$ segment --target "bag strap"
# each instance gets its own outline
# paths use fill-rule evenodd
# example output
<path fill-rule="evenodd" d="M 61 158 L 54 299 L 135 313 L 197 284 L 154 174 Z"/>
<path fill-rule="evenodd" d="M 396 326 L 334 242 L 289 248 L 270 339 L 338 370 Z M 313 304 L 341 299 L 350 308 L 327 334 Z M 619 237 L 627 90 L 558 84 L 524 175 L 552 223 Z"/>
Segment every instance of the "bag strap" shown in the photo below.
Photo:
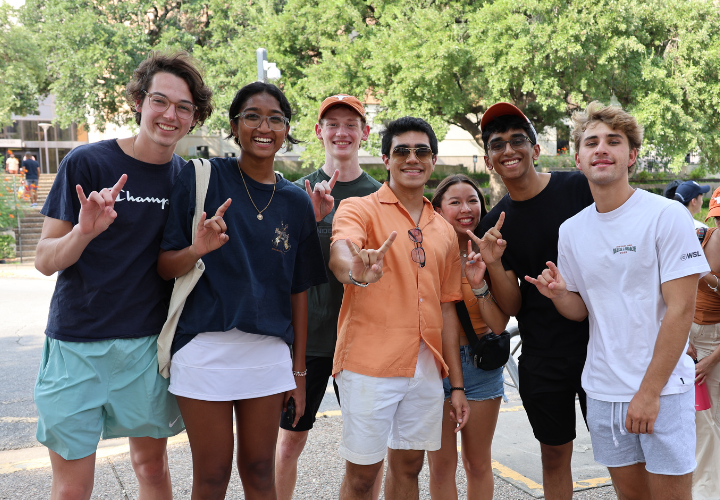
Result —
<path fill-rule="evenodd" d="M 192 242 L 194 243 L 198 225 L 203 212 L 211 171 L 211 166 L 208 160 L 204 159 L 193 159 L 192 161 L 195 167 L 196 180 L 195 207 L 192 226 Z"/>
<path fill-rule="evenodd" d="M 473 327 L 471 319 L 468 311 L 464 301 L 454 303 L 457 311 L 458 317 L 465 332 L 467 338 L 474 351 L 475 347 L 479 343 L 479 339 Z"/>

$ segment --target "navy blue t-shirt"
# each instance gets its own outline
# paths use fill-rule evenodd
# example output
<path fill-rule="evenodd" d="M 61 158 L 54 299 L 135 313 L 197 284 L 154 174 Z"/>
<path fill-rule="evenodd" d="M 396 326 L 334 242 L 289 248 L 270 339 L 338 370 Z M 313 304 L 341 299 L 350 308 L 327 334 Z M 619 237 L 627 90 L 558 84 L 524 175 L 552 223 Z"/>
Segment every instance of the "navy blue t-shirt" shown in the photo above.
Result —
<path fill-rule="evenodd" d="M 22 162 L 22 167 L 27 170 L 26 175 L 26 179 L 39 179 L 39 165 L 37 161 L 31 159 L 27 159 Z"/>
<path fill-rule="evenodd" d="M 74 148 L 61 162 L 58 173 L 41 213 L 49 217 L 77 224 L 80 207 L 75 185 L 81 185 L 87 197 L 90 192 L 112 187 L 124 173 L 128 175 L 127 181 L 114 206 L 118 216 L 108 229 L 91 241 L 76 263 L 59 272 L 51 303 L 46 335 L 59 340 L 84 342 L 123 338 L 137 338 L 159 334 L 166 319 L 172 285 L 157 274 L 157 262 L 163 230 L 169 211 L 169 197 L 174 180 L 185 161 L 175 154 L 169 163 L 157 165 L 136 160 L 124 153 L 114 139 Z"/>
<path fill-rule="evenodd" d="M 205 271 L 185 303 L 172 346 L 173 354 L 200 333 L 226 331 L 236 328 L 245 332 L 279 337 L 289 344 L 293 342 L 291 295 L 328 281 L 312 205 L 309 195 L 278 175 L 274 196 L 273 185 L 258 183 L 245 174 L 244 180 L 255 204 L 261 210 L 271 203 L 262 213 L 264 220 L 257 220 L 257 211 L 249 199 L 235 158 L 212 158 L 212 168 L 204 209 L 210 218 L 229 197 L 233 201 L 224 216 L 229 241 L 218 249 L 202 257 Z M 195 168 L 190 162 L 178 176 L 171 195 L 170 213 L 161 245 L 164 250 L 178 250 L 188 247 L 192 241 L 192 222 L 195 209 Z"/>

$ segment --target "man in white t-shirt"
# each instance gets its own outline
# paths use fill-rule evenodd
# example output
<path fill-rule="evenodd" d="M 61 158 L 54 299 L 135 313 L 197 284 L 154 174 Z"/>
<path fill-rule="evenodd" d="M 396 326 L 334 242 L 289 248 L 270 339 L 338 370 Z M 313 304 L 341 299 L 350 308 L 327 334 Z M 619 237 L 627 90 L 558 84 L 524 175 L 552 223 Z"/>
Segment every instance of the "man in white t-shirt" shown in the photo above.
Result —
<path fill-rule="evenodd" d="M 587 394 L 587 420 L 596 461 L 608 467 L 619 498 L 691 500 L 691 476 L 695 466 L 694 366 L 689 356 L 684 356 L 693 315 L 698 278 L 710 270 L 690 222 L 690 214 L 678 203 L 630 186 L 628 180 L 642 142 L 643 130 L 633 117 L 619 107 L 607 106 L 594 102 L 582 113 L 573 115 L 577 167 L 587 176 L 595 203 L 561 224 L 558 246 L 558 268 L 551 262 L 538 278 L 525 277 L 542 293 L 552 299 L 559 312 L 567 318 L 579 321 L 589 316 L 590 338 L 582 385 Z"/>

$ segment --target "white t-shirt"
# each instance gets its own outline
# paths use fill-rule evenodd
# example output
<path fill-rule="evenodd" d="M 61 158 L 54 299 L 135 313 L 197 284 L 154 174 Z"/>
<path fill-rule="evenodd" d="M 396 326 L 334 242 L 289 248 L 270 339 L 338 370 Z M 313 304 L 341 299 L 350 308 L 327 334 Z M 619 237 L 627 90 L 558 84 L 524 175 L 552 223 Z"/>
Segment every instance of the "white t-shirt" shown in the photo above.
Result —
<path fill-rule="evenodd" d="M 660 289 L 662 283 L 697 273 L 705 276 L 710 270 L 702 249 L 690 223 L 690 214 L 680 203 L 636 188 L 632 196 L 619 208 L 608 213 L 598 213 L 594 203 L 563 223 L 559 230 L 558 267 L 570 291 L 578 291 L 588 308 L 590 330 L 587 359 L 582 376 L 582 385 L 589 397 L 609 402 L 629 402 L 637 392 L 651 360 L 661 322 L 667 308 Z M 694 362 L 683 354 L 660 395 L 682 393 L 694 387 Z"/>

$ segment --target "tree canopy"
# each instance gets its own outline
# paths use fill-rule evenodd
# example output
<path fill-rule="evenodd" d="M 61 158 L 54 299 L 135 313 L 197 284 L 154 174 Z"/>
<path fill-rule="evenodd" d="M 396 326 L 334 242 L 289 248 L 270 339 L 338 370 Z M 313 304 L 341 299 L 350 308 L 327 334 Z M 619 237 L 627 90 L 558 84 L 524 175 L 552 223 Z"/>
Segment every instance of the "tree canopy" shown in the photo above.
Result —
<path fill-rule="evenodd" d="M 10 98 L 17 111 L 31 101 L 30 96 L 55 93 L 60 122 L 84 122 L 91 115 L 96 125 L 127 122 L 131 116 L 124 99 L 124 87 L 134 69 L 150 50 L 186 49 L 201 61 L 215 93 L 218 112 L 207 124 L 212 128 L 227 128 L 226 110 L 236 90 L 255 79 L 255 48 L 264 46 L 283 73 L 279 83 L 299 114 L 293 119 L 294 135 L 308 141 L 305 157 L 311 165 L 323 159 L 312 128 L 321 99 L 339 91 L 379 99 L 382 107 L 376 121 L 412 114 L 429 120 L 442 139 L 450 123 L 465 129 L 481 144 L 479 122 L 484 110 L 496 101 L 510 101 L 522 108 L 539 129 L 557 124 L 595 99 L 608 103 L 613 96 L 646 127 L 646 150 L 671 159 L 675 168 L 681 165 L 687 152 L 697 150 L 709 168 L 720 171 L 720 139 L 717 135 L 720 103 L 720 6 L 712 0 L 688 0 L 679 4 L 657 0 L 569 0 L 422 1 L 418 0 L 185 0 L 29 0 L 19 13 L 19 23 L 6 25 L 1 33 L 24 29 L 23 46 L 0 53 L 27 54 L 15 60 L 40 61 Z M 0 114 L 11 108 L 3 90 L 0 94 Z M 2 56 L 3 69 L 15 67 Z"/>

